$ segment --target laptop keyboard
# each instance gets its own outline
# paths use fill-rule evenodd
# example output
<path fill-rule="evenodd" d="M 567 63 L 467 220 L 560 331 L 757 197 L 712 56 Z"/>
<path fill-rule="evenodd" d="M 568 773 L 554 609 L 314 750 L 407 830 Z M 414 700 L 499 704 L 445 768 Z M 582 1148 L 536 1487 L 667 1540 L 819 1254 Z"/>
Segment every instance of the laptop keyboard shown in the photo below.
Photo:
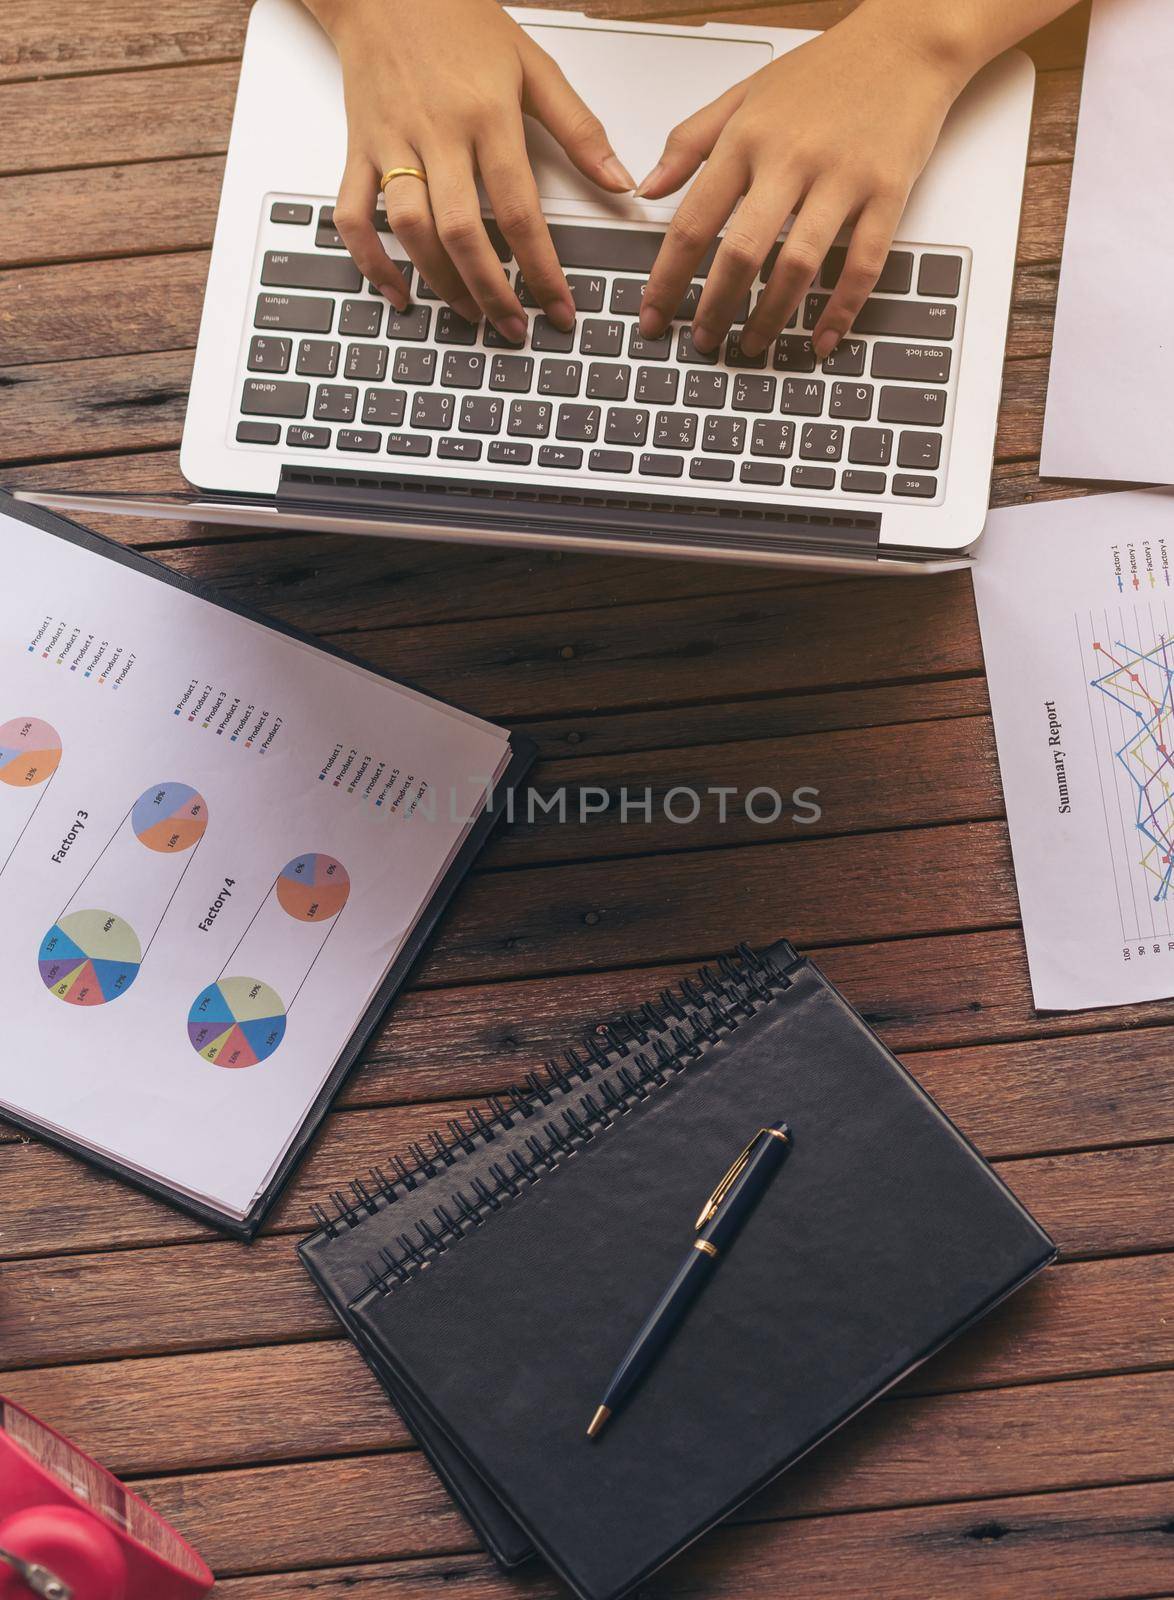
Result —
<path fill-rule="evenodd" d="M 484 321 L 472 325 L 440 302 L 389 237 L 390 252 L 408 280 L 414 300 L 402 314 L 364 282 L 334 229 L 332 206 L 313 199 L 268 198 L 264 215 L 233 432 L 237 446 L 280 449 L 283 459 L 387 460 L 470 476 L 580 483 L 623 480 L 755 497 L 939 504 L 943 495 L 969 262 L 967 249 L 897 243 L 850 336 L 822 363 L 815 358 L 810 336 L 843 265 L 844 249 L 834 248 L 788 327 L 764 354 L 749 360 L 740 353 L 737 324 L 716 354 L 702 355 L 693 348 L 690 325 L 704 282 L 692 283 L 669 334 L 647 341 L 638 332 L 639 303 L 662 237 L 659 231 L 584 222 L 549 224 L 579 314 L 574 332 L 561 332 L 540 313 L 498 228 L 487 221 L 489 235 L 530 321 L 524 344 L 513 346 Z M 773 252 L 736 322 L 743 322 L 773 262 Z M 390 234 L 382 211 L 376 226 Z"/>

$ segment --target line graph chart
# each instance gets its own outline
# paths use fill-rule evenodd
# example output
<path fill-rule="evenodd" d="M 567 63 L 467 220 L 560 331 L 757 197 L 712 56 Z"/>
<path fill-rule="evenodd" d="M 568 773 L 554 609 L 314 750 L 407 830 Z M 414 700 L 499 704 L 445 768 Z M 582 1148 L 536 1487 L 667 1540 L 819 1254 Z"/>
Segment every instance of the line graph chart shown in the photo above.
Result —
<path fill-rule="evenodd" d="M 1112 858 L 1123 940 L 1130 941 L 1174 934 L 1174 686 L 1174 628 L 1165 601 L 1078 614 L 1076 618 L 1109 850 Z"/>

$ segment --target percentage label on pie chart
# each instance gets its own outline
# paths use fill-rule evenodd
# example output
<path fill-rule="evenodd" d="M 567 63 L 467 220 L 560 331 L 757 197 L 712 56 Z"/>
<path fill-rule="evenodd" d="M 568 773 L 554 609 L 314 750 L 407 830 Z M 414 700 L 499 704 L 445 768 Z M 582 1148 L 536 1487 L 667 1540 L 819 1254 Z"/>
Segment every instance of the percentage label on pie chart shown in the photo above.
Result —
<path fill-rule="evenodd" d="M 46 987 L 59 999 L 74 1006 L 98 1006 L 114 1000 L 126 993 L 138 976 L 143 952 L 135 930 L 122 918 L 105 910 L 79 910 L 63 915 L 44 937 L 38 956 L 40 975 Z"/>
<path fill-rule="evenodd" d="M 310 853 L 295 858 L 284 867 L 277 881 L 276 890 L 279 905 L 292 917 L 300 921 L 324 923 L 337 915 L 346 904 L 350 891 L 349 874 L 339 861 L 329 855 Z"/>
<path fill-rule="evenodd" d="M 47 721 L 32 717 L 18 717 L 0 724 L 0 781 L 12 787 L 34 787 L 46 781 L 56 771 L 62 757 L 62 741 L 56 730 Z"/>
<path fill-rule="evenodd" d="M 274 989 L 262 981 L 242 976 L 218 979 L 201 992 L 189 1012 L 188 1033 L 192 1046 L 203 1059 L 224 1068 L 246 1068 L 263 1061 L 278 1048 L 286 1031 L 286 1013 L 284 1004 Z"/>
<path fill-rule="evenodd" d="M 179 782 L 166 782 L 152 787 L 142 794 L 132 809 L 131 822 L 135 835 L 144 846 L 159 853 L 183 853 L 202 839 L 208 823 L 208 808 L 203 798 L 194 788 Z"/>

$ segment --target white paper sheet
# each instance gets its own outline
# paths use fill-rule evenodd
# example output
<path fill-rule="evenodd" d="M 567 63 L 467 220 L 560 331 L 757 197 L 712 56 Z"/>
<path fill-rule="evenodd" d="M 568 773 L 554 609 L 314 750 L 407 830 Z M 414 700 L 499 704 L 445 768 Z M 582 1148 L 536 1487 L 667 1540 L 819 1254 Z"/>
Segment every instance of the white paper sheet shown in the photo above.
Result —
<path fill-rule="evenodd" d="M 1171 421 L 1174 390 L 1174 4 L 1169 0 L 1094 0 L 1081 98 L 1076 153 L 1063 253 L 1040 468 L 1044 476 L 1174 484 L 1174 426 Z"/>
<path fill-rule="evenodd" d="M 1038 1009 L 1066 1011 L 1174 996 L 1174 492 L 1147 491 L 1050 502 L 991 513 L 981 546 L 974 582 L 1034 998 Z"/>
<path fill-rule="evenodd" d="M 508 752 L 504 732 L 0 513 L 5 578 L 0 591 L 0 1001 L 4 1018 L 0 1102 L 240 1217 L 263 1189 L 461 840 Z"/>

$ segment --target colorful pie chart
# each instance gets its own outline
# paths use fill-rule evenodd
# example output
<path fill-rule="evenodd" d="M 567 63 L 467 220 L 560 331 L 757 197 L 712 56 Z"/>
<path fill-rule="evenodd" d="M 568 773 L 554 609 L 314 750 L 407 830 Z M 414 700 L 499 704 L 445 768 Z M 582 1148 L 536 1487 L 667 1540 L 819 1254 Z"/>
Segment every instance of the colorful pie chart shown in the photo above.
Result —
<path fill-rule="evenodd" d="M 189 1013 L 188 1034 L 192 1046 L 204 1060 L 224 1068 L 243 1068 L 253 1066 L 269 1057 L 281 1044 L 286 1028 L 286 1016 L 284 1004 L 274 989 L 264 982 L 249 977 L 238 976 L 221 979 L 211 984 L 198 996 Z"/>
<path fill-rule="evenodd" d="M 56 770 L 62 757 L 62 744 L 59 734 L 49 723 L 34 717 L 17 717 L 0 725 L 0 781 L 14 787 L 33 787 L 47 780 Z"/>
<path fill-rule="evenodd" d="M 135 803 L 131 815 L 132 828 L 141 843 L 151 850 L 163 853 L 180 853 L 194 846 L 202 838 L 208 823 L 208 808 L 202 796 L 190 786 L 179 782 L 165 782 L 146 790 Z"/>
<path fill-rule="evenodd" d="M 350 890 L 350 878 L 344 866 L 333 857 L 322 854 L 306 854 L 292 860 L 283 868 L 277 883 L 277 898 L 283 909 L 294 919 L 309 922 L 324 922 L 334 917 L 346 904 Z"/>
<path fill-rule="evenodd" d="M 77 910 L 62 917 L 44 937 L 38 956 L 41 980 L 56 997 L 75 1006 L 99 1006 L 124 995 L 138 975 L 142 957 L 141 943 L 131 926 L 119 916 L 103 910 Z"/>

